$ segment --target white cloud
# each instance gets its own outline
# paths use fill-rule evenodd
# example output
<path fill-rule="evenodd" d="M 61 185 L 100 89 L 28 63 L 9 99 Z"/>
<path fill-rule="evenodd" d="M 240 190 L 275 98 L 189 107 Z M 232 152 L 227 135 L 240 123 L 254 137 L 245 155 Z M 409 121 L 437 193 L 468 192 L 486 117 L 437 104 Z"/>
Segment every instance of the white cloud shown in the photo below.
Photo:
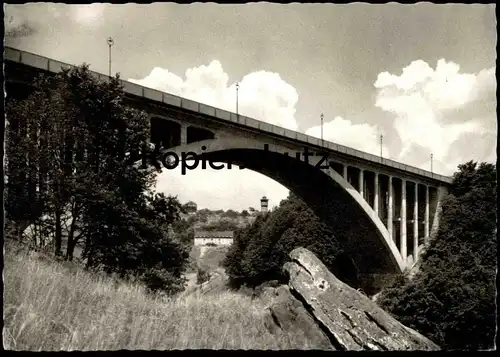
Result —
<path fill-rule="evenodd" d="M 350 121 L 338 116 L 331 121 L 324 123 L 323 128 L 323 139 L 342 145 L 376 155 L 380 155 L 380 133 L 376 126 L 367 123 L 359 124 L 354 124 Z M 310 127 L 306 132 L 306 134 L 319 138 L 321 138 L 321 126 Z M 387 158 L 389 155 L 389 151 L 386 145 L 382 145 L 382 155 Z"/>
<path fill-rule="evenodd" d="M 495 120 L 494 113 L 490 113 L 490 117 L 480 119 L 472 117 L 464 121 L 458 122 L 449 115 L 455 115 L 468 105 L 479 100 L 483 97 L 496 89 L 495 72 L 494 68 L 481 71 L 477 74 L 461 73 L 459 65 L 440 59 L 437 63 L 436 69 L 432 69 L 428 64 L 421 60 L 415 61 L 403 69 L 402 74 L 398 76 L 387 72 L 380 73 L 374 85 L 378 90 L 377 97 L 375 105 L 384 110 L 395 114 L 394 127 L 402 142 L 402 151 L 395 159 L 411 165 L 419 166 L 428 170 L 430 166 L 430 152 L 434 155 L 434 171 L 445 174 L 451 174 L 455 171 L 458 164 L 473 158 L 480 160 L 485 160 L 492 157 L 491 152 L 481 158 L 469 153 L 467 157 L 462 154 L 453 156 L 454 146 L 463 143 L 456 140 L 467 134 L 469 138 L 474 135 L 478 140 L 488 132 L 487 128 L 492 126 L 488 121 Z M 419 153 L 426 152 L 426 159 L 422 158 Z"/>
<path fill-rule="evenodd" d="M 419 59 L 404 68 L 400 76 L 386 72 L 380 73 L 374 85 L 377 89 L 376 106 L 395 115 L 393 126 L 402 143 L 401 150 L 383 145 L 383 155 L 402 162 L 429 170 L 432 152 L 434 173 L 451 174 L 456 170 L 457 165 L 471 159 L 480 160 L 490 160 L 495 157 L 491 128 L 496 126 L 489 121 L 496 119 L 488 113 L 462 121 L 452 119 L 463 109 L 478 103 L 496 90 L 495 69 L 486 69 L 476 74 L 461 73 L 458 64 L 439 60 L 435 69 Z M 157 190 L 180 196 L 181 201 L 194 200 L 200 207 L 245 209 L 251 206 L 258 209 L 260 197 L 264 195 L 270 198 L 270 207 L 275 206 L 288 195 L 288 190 L 271 179 L 249 170 L 240 170 L 236 167 L 231 170 L 193 170 L 182 176 L 179 169 L 163 172 L 158 179 Z M 219 61 L 213 60 L 208 64 L 186 70 L 184 78 L 159 67 L 154 68 L 143 80 L 129 79 L 133 82 L 234 112 L 236 105 L 236 83 L 229 84 L 229 78 Z M 282 80 L 277 73 L 259 71 L 245 75 L 239 83 L 238 100 L 241 114 L 297 131 L 295 112 L 298 95 L 294 87 Z M 380 154 L 380 129 L 367 123 L 354 124 L 349 120 L 338 116 L 323 125 L 323 139 L 377 155 Z M 319 125 L 308 129 L 305 133 L 319 138 L 322 132 Z M 477 143 L 469 150 L 464 150 L 463 145 L 469 141 Z"/>
<path fill-rule="evenodd" d="M 177 95 L 209 105 L 218 107 L 232 112 L 236 112 L 236 82 L 228 85 L 229 77 L 224 71 L 221 64 L 218 60 L 213 60 L 208 64 L 186 70 L 184 79 L 165 69 L 156 67 L 143 79 L 129 79 L 131 82 Z M 298 127 L 295 117 L 295 106 L 298 100 L 298 94 L 294 87 L 282 80 L 279 74 L 265 71 L 257 71 L 244 76 L 239 83 L 238 96 L 238 110 L 240 114 L 290 129 L 295 131 Z"/>
<path fill-rule="evenodd" d="M 201 207 L 228 209 L 247 209 L 251 207 L 258 209 L 260 205 L 260 198 L 265 195 L 269 198 L 269 206 L 273 207 L 288 195 L 288 190 L 276 182 L 262 175 L 247 169 L 243 170 L 233 166 L 233 170 L 189 170 L 185 176 L 181 175 L 180 168 L 170 171 L 166 170 L 158 177 L 157 190 L 178 196 L 181 201 L 193 200 Z M 208 64 L 186 70 L 184 78 L 157 66 L 143 79 L 129 79 L 129 81 L 145 86 L 177 95 L 209 105 L 236 112 L 236 83 L 228 84 L 229 78 L 219 61 L 213 60 Z M 263 71 L 257 71 L 244 76 L 239 83 L 238 98 L 239 113 L 260 120 L 294 130 L 298 129 L 295 117 L 295 106 L 298 100 L 298 95 L 295 88 L 280 78 L 279 74 Z"/>

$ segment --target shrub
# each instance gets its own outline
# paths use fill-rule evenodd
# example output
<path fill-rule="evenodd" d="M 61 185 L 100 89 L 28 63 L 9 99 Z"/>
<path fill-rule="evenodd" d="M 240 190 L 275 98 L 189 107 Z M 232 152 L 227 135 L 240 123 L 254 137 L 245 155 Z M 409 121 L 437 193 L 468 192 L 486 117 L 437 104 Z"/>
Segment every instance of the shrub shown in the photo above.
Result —
<path fill-rule="evenodd" d="M 197 284 L 202 284 L 210 279 L 210 274 L 205 270 L 201 268 L 199 268 L 197 274 Z"/>

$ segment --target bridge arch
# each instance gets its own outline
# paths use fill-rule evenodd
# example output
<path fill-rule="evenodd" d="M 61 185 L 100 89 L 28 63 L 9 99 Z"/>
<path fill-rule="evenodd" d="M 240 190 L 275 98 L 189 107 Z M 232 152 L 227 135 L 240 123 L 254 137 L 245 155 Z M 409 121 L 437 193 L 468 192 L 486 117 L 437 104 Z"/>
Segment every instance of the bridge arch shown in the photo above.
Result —
<path fill-rule="evenodd" d="M 191 152 L 196 154 L 199 160 L 240 165 L 265 175 L 283 185 L 303 199 L 325 223 L 330 225 L 336 237 L 354 262 L 360 274 L 364 275 L 379 274 L 394 274 L 404 271 L 404 263 L 395 243 L 390 237 L 387 229 L 378 216 L 357 190 L 332 168 L 326 169 L 317 169 L 314 164 L 295 159 L 296 153 L 283 146 L 269 143 L 266 149 L 262 141 L 256 139 L 224 137 L 210 140 L 205 140 L 164 150 L 161 154 L 175 153 L 180 159 L 183 153 Z M 232 170 L 240 168 L 231 166 Z"/>

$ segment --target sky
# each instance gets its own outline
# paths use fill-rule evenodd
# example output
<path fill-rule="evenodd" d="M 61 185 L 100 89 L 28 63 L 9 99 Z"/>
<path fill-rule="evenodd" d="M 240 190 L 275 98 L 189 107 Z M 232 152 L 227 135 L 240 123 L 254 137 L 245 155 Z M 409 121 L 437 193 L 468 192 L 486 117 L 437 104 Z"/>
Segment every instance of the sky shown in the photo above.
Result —
<path fill-rule="evenodd" d="M 389 4 L 288 4 L 257 3 L 236 5 L 200 4 L 181 5 L 170 3 L 112 5 L 106 4 L 76 5 L 38 3 L 5 6 L 6 45 L 76 65 L 86 62 L 97 72 L 108 73 L 108 37 L 113 37 L 112 72 L 119 72 L 122 79 L 235 112 L 236 103 L 235 83 L 239 83 L 238 100 L 241 114 L 320 138 L 320 114 L 324 114 L 323 139 L 378 155 L 380 151 L 380 135 L 383 135 L 383 156 L 430 171 L 430 155 L 433 154 L 433 172 L 451 176 L 460 164 L 472 160 L 496 163 L 496 22 L 494 5 L 440 5 L 421 3 L 413 5 Z M 156 191 L 179 196 L 180 202 L 195 201 L 200 208 L 241 210 L 260 206 L 260 198 L 266 195 L 272 208 L 288 195 L 288 189 L 270 179 L 251 170 L 193 170 L 182 176 L 179 170 L 166 170 L 158 176 Z"/>

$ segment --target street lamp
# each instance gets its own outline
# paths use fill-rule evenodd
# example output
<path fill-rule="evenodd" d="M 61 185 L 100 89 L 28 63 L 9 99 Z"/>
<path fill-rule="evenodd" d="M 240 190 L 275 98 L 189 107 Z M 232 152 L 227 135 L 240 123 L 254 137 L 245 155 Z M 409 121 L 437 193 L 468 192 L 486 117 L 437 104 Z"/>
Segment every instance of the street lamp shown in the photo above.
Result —
<path fill-rule="evenodd" d="M 107 40 L 107 41 L 109 48 L 109 77 L 111 77 L 111 48 L 114 44 L 114 41 L 110 36 Z"/>
<path fill-rule="evenodd" d="M 322 112 L 321 114 L 321 138 L 322 146 L 324 146 L 323 135 L 323 122 L 324 116 Z"/>
<path fill-rule="evenodd" d="M 380 135 L 380 157 L 382 162 L 382 155 L 383 157 L 382 151 L 383 135 Z"/>
<path fill-rule="evenodd" d="M 431 174 L 433 174 L 433 155 L 431 152 L 430 156 L 430 160 L 432 161 L 430 161 L 431 167 Z"/>
<path fill-rule="evenodd" d="M 236 86 L 236 114 L 239 115 L 238 106 L 238 94 L 239 84 L 237 81 Z"/>

